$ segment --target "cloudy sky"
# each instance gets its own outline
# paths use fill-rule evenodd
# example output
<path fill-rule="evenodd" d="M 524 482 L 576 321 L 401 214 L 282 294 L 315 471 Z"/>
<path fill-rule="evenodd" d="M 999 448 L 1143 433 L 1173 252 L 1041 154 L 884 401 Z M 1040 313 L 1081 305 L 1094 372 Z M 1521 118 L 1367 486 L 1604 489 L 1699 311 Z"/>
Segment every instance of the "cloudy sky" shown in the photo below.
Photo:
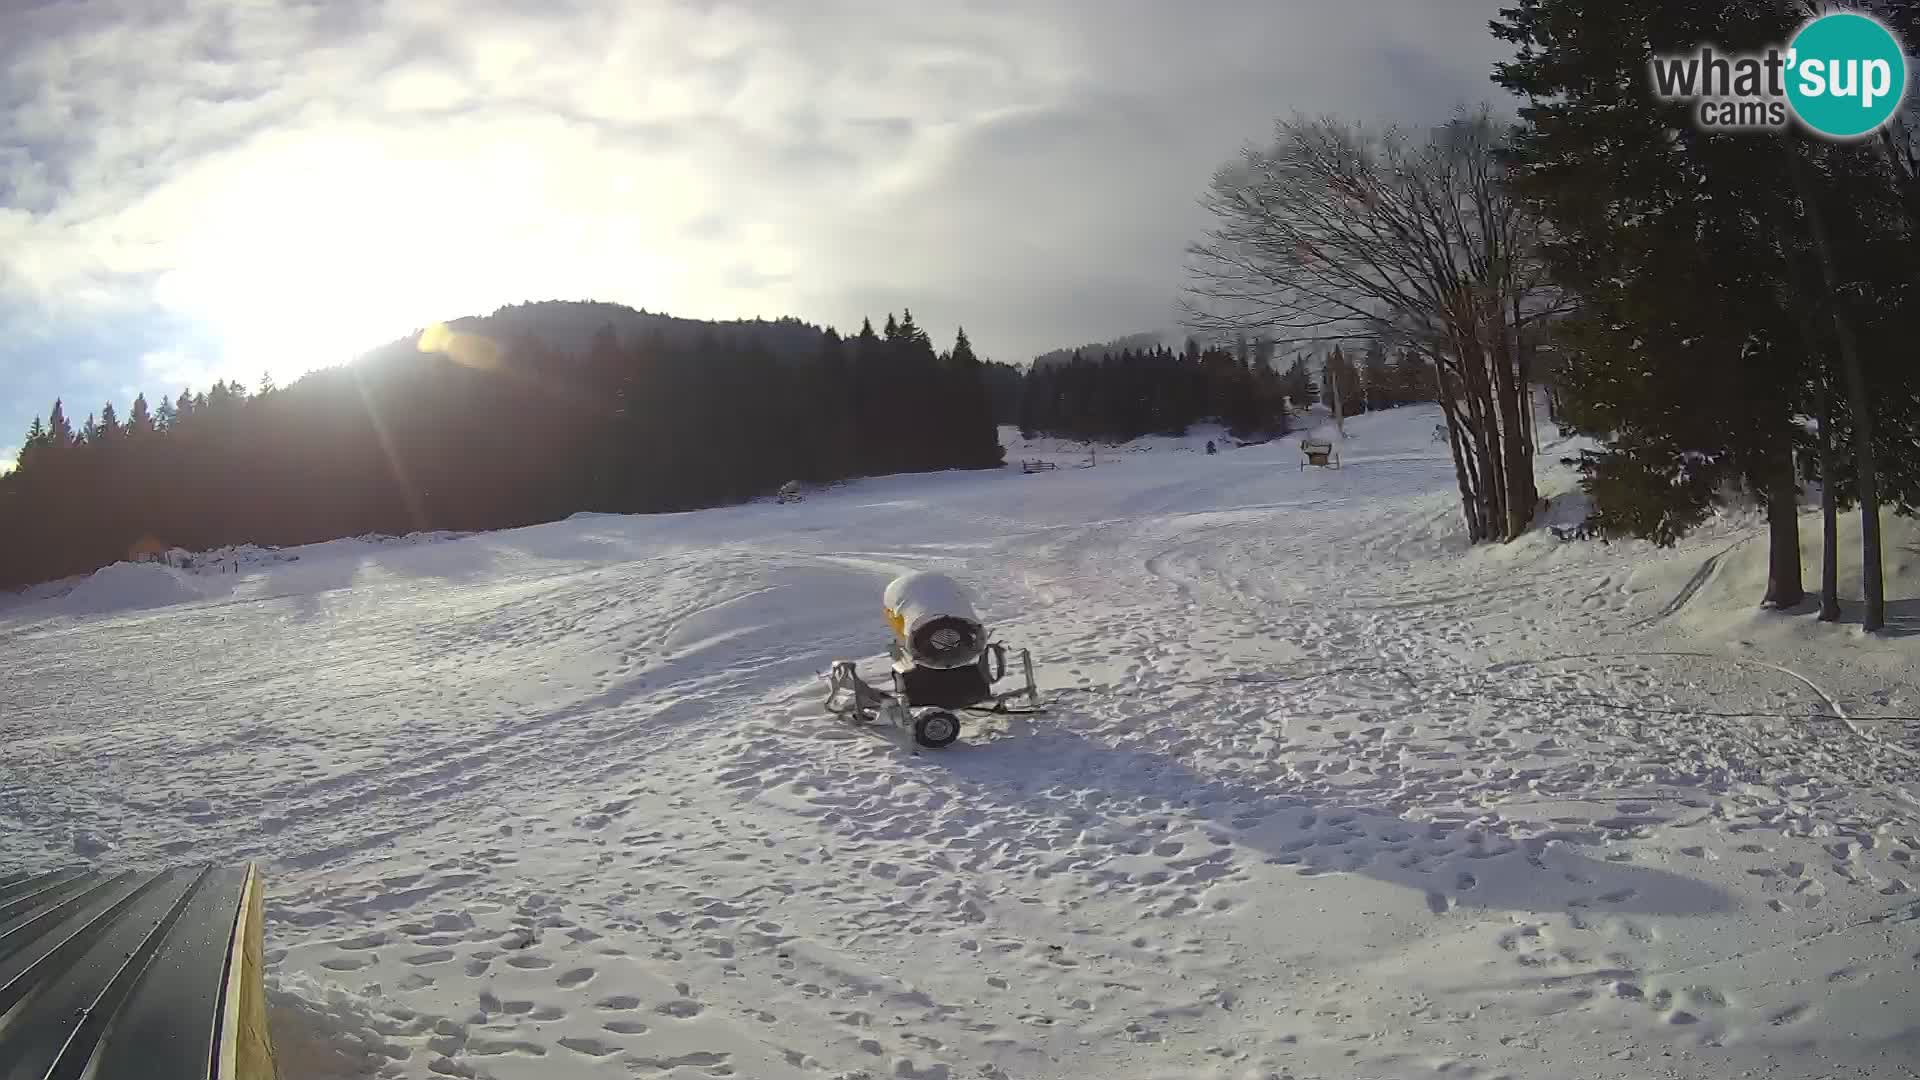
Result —
<path fill-rule="evenodd" d="M 1205 224 L 1193 206 L 1214 167 L 1292 110 L 1414 122 L 1442 120 L 1456 103 L 1500 99 L 1486 72 L 1504 52 L 1485 30 L 1500 0 L 523 0 L 0 0 L 0 459 L 10 457 L 29 421 L 61 394 L 76 425 L 102 403 L 202 388 L 218 377 L 290 379 L 435 321 L 529 299 L 595 298 L 696 317 L 795 316 L 844 328 L 907 305 L 942 340 L 962 323 L 986 356 L 1019 362 L 1049 348 L 1171 325 L 1183 248 Z"/>

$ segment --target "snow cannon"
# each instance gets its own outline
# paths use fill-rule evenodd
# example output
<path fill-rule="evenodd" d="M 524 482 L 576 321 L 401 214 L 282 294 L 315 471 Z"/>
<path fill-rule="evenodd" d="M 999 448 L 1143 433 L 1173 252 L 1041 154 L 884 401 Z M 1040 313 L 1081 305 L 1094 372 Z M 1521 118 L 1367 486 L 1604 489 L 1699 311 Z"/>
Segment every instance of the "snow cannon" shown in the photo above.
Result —
<path fill-rule="evenodd" d="M 960 736 L 959 712 L 1029 713 L 1042 712 L 1028 649 L 1018 651 L 1025 685 L 998 692 L 994 686 L 1006 677 L 1008 649 L 992 639 L 965 589 L 948 575 L 916 571 L 890 581 L 883 595 L 884 615 L 893 635 L 888 644 L 891 686 L 886 690 L 868 683 L 858 675 L 855 660 L 835 660 L 828 675 L 827 711 L 851 722 L 887 724 L 910 732 L 918 745 L 937 749 L 951 744 Z M 1008 701 L 1025 698 L 1025 708 L 1008 709 Z"/>
<path fill-rule="evenodd" d="M 987 644 L 987 633 L 974 612 L 971 601 L 959 584 L 947 575 L 929 572 L 914 572 L 893 579 L 884 592 L 884 614 L 895 635 L 895 644 L 922 667 L 941 670 L 957 669 L 978 661 Z"/>

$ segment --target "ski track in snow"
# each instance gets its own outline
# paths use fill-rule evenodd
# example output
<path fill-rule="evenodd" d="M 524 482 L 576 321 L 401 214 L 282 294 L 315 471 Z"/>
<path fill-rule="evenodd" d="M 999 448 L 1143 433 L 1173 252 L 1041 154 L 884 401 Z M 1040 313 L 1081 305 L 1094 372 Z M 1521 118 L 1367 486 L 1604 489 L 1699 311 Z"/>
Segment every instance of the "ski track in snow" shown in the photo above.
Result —
<path fill-rule="evenodd" d="M 257 858 L 265 863 L 275 1029 L 286 1077 L 1239 1077 L 1904 1076 L 1920 1068 L 1920 822 L 1909 747 L 1811 714 L 1844 710 L 1817 664 L 1729 652 L 1657 617 L 1702 602 L 1713 558 L 1749 525 L 1715 525 L 1674 551 L 1527 540 L 1468 552 L 1430 409 L 1352 421 L 1343 470 L 1299 472 L 1292 442 L 1222 453 L 1115 455 L 1096 469 L 879 478 L 782 505 L 644 518 L 595 517 L 396 550 L 347 546 L 213 583 L 202 602 L 64 616 L 58 598 L 0 611 L 10 653 L 0 694 L 0 827 L 25 868 Z M 819 675 L 837 655 L 881 671 L 880 588 L 910 566 L 961 576 L 1001 640 L 1032 648 L 1050 713 L 969 721 L 962 742 L 939 753 L 825 717 Z M 1774 713 L 1745 719 L 1653 710 Z"/>

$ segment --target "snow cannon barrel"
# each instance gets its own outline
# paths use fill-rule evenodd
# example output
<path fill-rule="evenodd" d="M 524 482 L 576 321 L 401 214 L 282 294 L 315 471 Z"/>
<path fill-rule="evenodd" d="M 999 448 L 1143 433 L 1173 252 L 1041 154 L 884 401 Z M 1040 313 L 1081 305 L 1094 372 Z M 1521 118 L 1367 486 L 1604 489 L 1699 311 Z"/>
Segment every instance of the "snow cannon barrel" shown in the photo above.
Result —
<path fill-rule="evenodd" d="M 896 578 L 885 588 L 884 603 L 887 620 L 906 655 L 920 666 L 937 669 L 960 668 L 976 662 L 987 647 L 987 631 L 976 616 L 969 596 L 959 584 L 946 575 L 930 572 L 914 572 Z"/>

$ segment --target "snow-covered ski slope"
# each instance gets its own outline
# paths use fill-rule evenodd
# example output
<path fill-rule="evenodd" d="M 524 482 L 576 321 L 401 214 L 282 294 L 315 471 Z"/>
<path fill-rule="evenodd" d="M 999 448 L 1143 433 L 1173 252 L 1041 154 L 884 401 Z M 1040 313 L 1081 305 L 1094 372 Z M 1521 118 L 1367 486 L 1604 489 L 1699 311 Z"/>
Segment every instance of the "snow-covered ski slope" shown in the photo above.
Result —
<path fill-rule="evenodd" d="M 1558 543 L 1543 532 L 1504 547 L 1467 551 L 1432 409 L 1351 420 L 1342 470 L 1299 470 L 1295 439 L 1203 456 L 1198 438 L 1105 452 L 1011 445 L 1009 459 L 1051 455 L 1063 468 L 872 479 L 783 504 L 654 517 L 601 517 L 403 546 L 340 541 L 218 575 L 126 566 L 0 610 L 0 833 L 9 865 L 264 860 L 275 1031 L 287 1080 L 342 1076 L 549 1078 L 1106 1077 L 1906 1077 L 1920 1066 L 1920 738 L 1891 715 L 1920 713 L 1920 635 L 1882 638 L 1756 613 L 1758 520 L 1730 516 L 1674 549 Z M 841 655 L 880 677 L 883 584 L 907 568 L 944 570 L 969 584 L 1002 640 L 1032 648 L 1053 712 L 977 724 L 951 749 L 928 753 L 824 717 L 820 674 Z M 1897 617 L 1914 621 L 1920 533 L 1889 521 Z M 1551 450 L 1541 465 L 1551 491 L 1571 487 Z"/>

